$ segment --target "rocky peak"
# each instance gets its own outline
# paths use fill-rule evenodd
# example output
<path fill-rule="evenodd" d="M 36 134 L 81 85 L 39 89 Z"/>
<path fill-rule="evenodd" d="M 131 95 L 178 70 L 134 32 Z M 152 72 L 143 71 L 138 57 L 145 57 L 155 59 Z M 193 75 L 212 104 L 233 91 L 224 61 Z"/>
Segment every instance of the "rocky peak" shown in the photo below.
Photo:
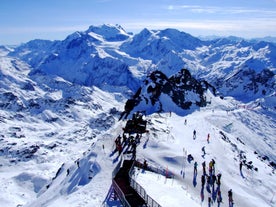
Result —
<path fill-rule="evenodd" d="M 182 69 L 176 74 L 168 78 L 165 74 L 160 71 L 155 71 L 148 75 L 148 77 L 144 80 L 144 84 L 136 93 L 132 98 L 128 100 L 125 106 L 125 113 L 127 118 L 129 113 L 133 110 L 140 110 L 145 111 L 148 113 L 170 111 L 173 109 L 169 107 L 175 105 L 181 110 L 191 109 L 191 107 L 202 107 L 206 106 L 208 102 L 206 98 L 206 93 L 209 88 L 215 95 L 216 91 L 215 88 L 210 85 L 207 81 L 200 81 L 195 79 L 187 69 Z"/>

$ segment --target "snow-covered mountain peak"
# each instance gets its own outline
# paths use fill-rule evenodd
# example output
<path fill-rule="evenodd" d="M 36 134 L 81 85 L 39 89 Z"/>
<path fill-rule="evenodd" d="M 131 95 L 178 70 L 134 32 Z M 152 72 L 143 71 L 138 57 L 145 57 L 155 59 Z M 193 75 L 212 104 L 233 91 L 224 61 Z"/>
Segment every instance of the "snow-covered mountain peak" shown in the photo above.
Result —
<path fill-rule="evenodd" d="M 94 33 L 102 36 L 104 40 L 109 41 L 123 41 L 129 38 L 130 35 L 119 25 L 103 24 L 104 25 L 96 26 L 90 26 L 88 30 L 86 30 L 86 34 L 87 33 L 93 32 Z"/>
<path fill-rule="evenodd" d="M 76 32 L 68 36 L 64 41 L 31 41 L 16 48 L 10 54 L 23 60 L 32 66 L 34 70 L 32 74 L 39 71 L 48 74 L 53 74 L 61 76 L 66 80 L 81 84 L 88 85 L 95 84 L 101 87 L 111 83 L 115 83 L 114 78 L 105 79 L 102 75 L 100 78 L 97 74 L 109 74 L 114 71 L 120 71 L 121 76 L 128 77 L 135 86 L 130 88 L 136 91 L 140 83 L 151 71 L 158 70 L 162 71 L 168 77 L 178 72 L 179 68 L 188 68 L 192 75 L 200 79 L 202 78 L 207 80 L 213 85 L 224 95 L 231 95 L 237 97 L 241 97 L 245 92 L 254 99 L 261 98 L 261 91 L 256 92 L 256 87 L 248 87 L 248 85 L 254 85 L 253 81 L 245 77 L 239 77 L 240 82 L 238 87 L 233 82 L 237 78 L 236 73 L 240 76 L 246 76 L 247 72 L 241 71 L 255 71 L 256 76 L 262 76 L 264 70 L 272 71 L 273 75 L 266 80 L 270 82 L 266 84 L 267 91 L 274 91 L 276 86 L 272 84 L 276 66 L 276 49 L 274 43 L 260 42 L 251 42 L 235 37 L 220 38 L 212 41 L 203 41 L 184 32 L 174 29 L 154 30 L 144 29 L 139 33 L 135 35 L 130 35 L 119 25 L 106 25 L 92 26 L 87 30 L 83 32 Z M 260 86 L 265 84 L 262 80 Z M 260 80 L 258 78 L 254 78 L 253 80 Z M 116 76 L 117 73 L 111 76 Z"/>
<path fill-rule="evenodd" d="M 198 38 L 194 37 L 187 33 L 174 29 L 163 29 L 165 30 L 160 30 L 157 34 L 161 37 L 166 37 L 171 40 L 174 44 L 179 46 L 180 48 L 185 49 L 194 49 L 197 47 L 202 46 L 202 42 Z"/>

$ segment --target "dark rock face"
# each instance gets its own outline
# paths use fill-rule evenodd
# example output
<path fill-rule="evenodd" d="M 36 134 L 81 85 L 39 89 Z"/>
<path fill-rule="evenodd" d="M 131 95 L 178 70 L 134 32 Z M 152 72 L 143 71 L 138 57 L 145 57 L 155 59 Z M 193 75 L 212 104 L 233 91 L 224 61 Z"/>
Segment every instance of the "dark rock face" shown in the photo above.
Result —
<path fill-rule="evenodd" d="M 168 78 L 165 74 L 160 71 L 155 71 L 150 74 L 144 82 L 144 85 L 140 88 L 139 88 L 134 96 L 126 102 L 125 107 L 125 113 L 129 114 L 135 107 L 139 105 L 148 106 L 153 106 L 157 104 L 159 105 L 159 112 L 165 111 L 162 107 L 164 103 L 161 99 L 161 94 L 167 95 L 171 101 L 175 104 L 180 108 L 184 110 L 189 109 L 193 104 L 199 107 L 203 107 L 207 105 L 207 102 L 205 94 L 206 90 L 209 89 L 215 94 L 216 92 L 215 88 L 206 81 L 199 81 L 192 77 L 190 73 L 187 69 L 182 69 L 176 74 Z"/>

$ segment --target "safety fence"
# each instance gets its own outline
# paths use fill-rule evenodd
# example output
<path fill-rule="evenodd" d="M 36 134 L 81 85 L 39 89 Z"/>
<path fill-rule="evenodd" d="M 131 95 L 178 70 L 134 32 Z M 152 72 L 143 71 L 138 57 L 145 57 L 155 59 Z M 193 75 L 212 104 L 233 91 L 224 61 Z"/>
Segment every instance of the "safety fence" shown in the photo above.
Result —
<path fill-rule="evenodd" d="M 134 172 L 134 169 L 135 163 L 134 161 L 130 169 L 129 173 L 130 185 L 145 201 L 148 207 L 161 207 L 161 205 L 159 204 L 145 192 L 147 191 L 133 179 L 132 176 Z"/>
<path fill-rule="evenodd" d="M 117 165 L 114 169 L 112 173 L 112 184 L 114 188 L 114 189 L 118 195 L 120 199 L 122 204 L 123 204 L 123 206 L 127 207 L 131 207 L 131 206 L 128 202 L 124 194 L 118 185 L 115 181 L 114 179 L 116 175 L 119 171 L 121 167 L 123 160 L 121 156 L 120 159 L 120 160 Z"/>
<path fill-rule="evenodd" d="M 121 190 L 120 188 L 114 180 L 113 178 L 112 183 L 114 188 L 120 199 L 122 204 L 123 204 L 123 206 L 127 207 L 131 207 L 131 206 L 128 202 L 124 194 Z"/>
<path fill-rule="evenodd" d="M 128 174 L 129 178 L 130 185 L 144 200 L 147 206 L 148 207 L 161 207 L 161 205 L 159 204 L 145 192 L 147 191 L 133 179 L 132 176 L 134 172 L 135 161 L 133 162 Z M 117 165 L 114 169 L 112 173 L 112 184 L 117 194 L 120 199 L 123 206 L 127 207 L 131 207 L 131 206 L 127 200 L 126 197 L 114 179 L 116 175 L 119 171 L 121 167 L 124 160 L 122 157 L 121 158 Z"/>

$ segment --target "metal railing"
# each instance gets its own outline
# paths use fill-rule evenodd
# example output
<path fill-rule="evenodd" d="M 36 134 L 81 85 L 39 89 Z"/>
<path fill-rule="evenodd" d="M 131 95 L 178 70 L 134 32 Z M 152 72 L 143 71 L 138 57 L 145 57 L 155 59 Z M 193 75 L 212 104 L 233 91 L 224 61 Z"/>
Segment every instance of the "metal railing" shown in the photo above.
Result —
<path fill-rule="evenodd" d="M 123 206 L 127 207 L 131 207 L 131 206 L 128 202 L 124 194 L 121 190 L 119 186 L 117 184 L 113 178 L 112 182 L 114 189 L 118 195 L 120 199 L 122 204 L 123 204 Z"/>
<path fill-rule="evenodd" d="M 127 207 L 131 207 L 131 206 L 128 202 L 124 194 L 121 190 L 120 188 L 114 179 L 119 170 L 120 170 L 121 166 L 123 160 L 121 156 L 120 160 L 117 165 L 114 169 L 112 173 L 112 184 L 114 188 L 114 189 L 118 195 L 120 199 L 121 203 L 122 201 L 123 206 Z"/>
<path fill-rule="evenodd" d="M 159 204 L 152 198 L 147 194 L 145 189 L 135 181 L 132 177 L 132 175 L 134 172 L 135 161 L 133 162 L 128 174 L 129 176 L 130 185 L 145 201 L 148 207 L 161 207 L 161 205 Z M 118 195 L 122 203 L 125 207 L 131 207 L 124 194 L 114 179 L 116 175 L 120 169 L 123 161 L 124 159 L 121 158 L 119 162 L 112 172 L 112 178 L 113 178 L 112 182 L 114 189 Z"/>
<path fill-rule="evenodd" d="M 135 161 L 134 161 L 130 169 L 129 174 L 130 185 L 145 201 L 148 207 L 161 207 L 161 205 L 159 204 L 152 198 L 147 194 L 145 189 L 140 185 L 132 178 L 132 174 L 134 173 L 134 169 Z"/>

